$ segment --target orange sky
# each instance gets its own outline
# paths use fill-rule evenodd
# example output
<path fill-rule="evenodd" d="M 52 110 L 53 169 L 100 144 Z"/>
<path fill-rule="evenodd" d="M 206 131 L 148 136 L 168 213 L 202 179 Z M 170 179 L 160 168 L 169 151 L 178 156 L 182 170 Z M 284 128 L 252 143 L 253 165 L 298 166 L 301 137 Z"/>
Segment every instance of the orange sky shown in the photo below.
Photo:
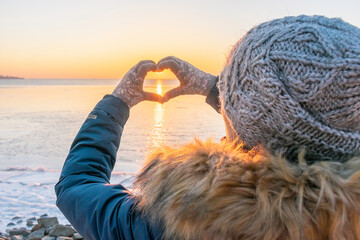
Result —
<path fill-rule="evenodd" d="M 318 14 L 333 17 L 340 17 L 356 26 L 360 26 L 360 18 L 357 11 L 360 7 L 360 1 L 350 0 L 346 1 L 322 0 L 314 2 L 309 0 L 299 1 L 292 0 L 286 1 L 281 0 L 269 1 L 264 0 L 244 1 L 147 1 L 121 1 L 109 0 L 105 1 L 85 0 L 72 1 L 22 0 L 0 1 L 0 75 L 11 75 L 29 78 L 121 78 L 134 64 L 143 59 L 150 59 L 157 61 L 169 55 L 174 55 L 187 61 L 205 71 L 218 75 L 223 67 L 227 52 L 236 41 L 253 26 L 262 22 L 287 15 Z M 168 70 L 162 74 L 150 73 L 148 79 L 160 79 L 175 78 Z"/>

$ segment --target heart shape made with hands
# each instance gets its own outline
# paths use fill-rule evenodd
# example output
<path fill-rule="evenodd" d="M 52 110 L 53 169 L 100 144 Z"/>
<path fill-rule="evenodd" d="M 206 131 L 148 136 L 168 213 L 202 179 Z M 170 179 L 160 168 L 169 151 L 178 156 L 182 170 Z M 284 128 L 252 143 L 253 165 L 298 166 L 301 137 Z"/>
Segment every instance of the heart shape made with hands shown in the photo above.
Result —
<path fill-rule="evenodd" d="M 168 56 L 160 60 L 156 65 L 156 70 L 152 69 L 150 71 L 158 72 L 162 72 L 168 69 L 175 75 L 177 80 L 180 82 L 179 86 L 169 90 L 162 96 L 162 101 L 165 102 L 180 95 L 187 94 L 201 94 L 200 87 L 202 79 L 201 78 L 201 73 L 206 74 L 187 62 L 172 56 Z"/>
<path fill-rule="evenodd" d="M 157 63 L 151 60 L 145 60 L 141 61 L 130 69 L 125 75 L 113 92 L 113 95 L 121 99 L 131 107 L 140 102 L 145 100 L 156 101 L 162 103 L 167 102 L 167 101 L 180 95 L 197 94 L 207 96 L 213 86 L 216 82 L 217 77 L 202 71 L 187 62 L 171 56 L 162 59 Z M 144 91 L 143 86 L 144 80 L 148 72 L 161 72 L 168 69 L 175 74 L 176 78 L 180 82 L 180 86 L 169 90 L 162 96 L 158 94 Z"/>
<path fill-rule="evenodd" d="M 205 72 L 204 72 L 187 62 L 178 58 L 171 56 L 161 59 L 156 65 L 156 71 L 159 72 L 168 69 L 175 75 L 180 84 L 181 85 L 168 91 L 163 95 L 162 100 L 165 102 L 180 95 L 189 94 L 197 94 L 207 96 L 210 91 L 217 81 L 217 77 Z"/>

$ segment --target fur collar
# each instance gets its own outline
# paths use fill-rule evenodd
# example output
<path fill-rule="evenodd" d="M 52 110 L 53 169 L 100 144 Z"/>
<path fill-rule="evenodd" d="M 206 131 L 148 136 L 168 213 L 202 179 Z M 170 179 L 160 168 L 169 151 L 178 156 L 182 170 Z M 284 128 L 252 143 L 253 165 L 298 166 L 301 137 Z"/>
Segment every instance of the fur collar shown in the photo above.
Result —
<path fill-rule="evenodd" d="M 164 227 L 164 239 L 317 239 L 360 239 L 360 157 L 355 157 L 345 163 L 329 162 L 319 162 L 308 166 L 300 155 L 298 165 L 291 164 L 279 156 L 274 156 L 259 150 L 246 151 L 227 142 L 216 143 L 211 140 L 204 142 L 195 139 L 192 143 L 178 148 L 163 147 L 152 154 L 137 177 L 134 186 L 138 202 L 137 207 L 153 221 L 161 221 Z"/>

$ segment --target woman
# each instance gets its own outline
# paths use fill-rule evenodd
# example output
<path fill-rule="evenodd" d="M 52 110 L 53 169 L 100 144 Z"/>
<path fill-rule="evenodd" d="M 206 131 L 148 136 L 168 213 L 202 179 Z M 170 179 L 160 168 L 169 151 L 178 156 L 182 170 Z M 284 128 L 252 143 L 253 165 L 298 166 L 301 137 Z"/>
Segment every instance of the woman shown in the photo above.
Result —
<path fill-rule="evenodd" d="M 190 64 L 174 57 L 166 57 L 156 64 L 151 61 L 141 61 L 126 74 L 112 94 L 104 97 L 90 114 L 75 139 L 63 169 L 59 183 L 55 187 L 58 198 L 56 204 L 77 230 L 87 239 L 360 239 L 360 229 L 360 30 L 338 19 L 330 19 L 318 16 L 298 16 L 274 20 L 260 25 L 252 29 L 235 45 L 219 78 L 199 70 Z M 220 143 L 195 141 L 180 148 L 159 148 L 147 161 L 135 181 L 133 195 L 120 185 L 108 185 L 123 128 L 129 115 L 129 108 L 144 100 L 164 102 L 181 94 L 199 94 L 207 96 L 206 101 L 223 115 L 226 128 L 226 139 Z M 160 71 L 170 67 L 181 83 L 180 87 L 166 93 L 163 97 L 142 91 L 142 84 L 147 71 Z"/>

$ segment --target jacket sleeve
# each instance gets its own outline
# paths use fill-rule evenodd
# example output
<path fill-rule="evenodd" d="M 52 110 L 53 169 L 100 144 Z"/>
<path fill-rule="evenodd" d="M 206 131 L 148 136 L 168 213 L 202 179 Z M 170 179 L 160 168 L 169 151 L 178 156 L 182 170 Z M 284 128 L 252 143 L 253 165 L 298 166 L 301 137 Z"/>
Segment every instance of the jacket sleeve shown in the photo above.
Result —
<path fill-rule="evenodd" d="M 219 113 L 221 108 L 219 98 L 219 90 L 217 86 L 217 83 L 219 79 L 219 77 L 217 77 L 216 83 L 210 91 L 210 92 L 206 98 L 206 103 L 207 103 L 212 107 Z"/>
<path fill-rule="evenodd" d="M 99 102 L 83 124 L 72 145 L 68 156 L 63 167 L 59 182 L 55 186 L 57 198 L 56 204 L 68 220 L 83 237 L 88 240 L 97 239 L 103 240 L 122 239 L 160 239 L 160 231 L 158 227 L 150 225 L 134 208 L 135 202 L 130 192 L 121 185 L 109 184 L 111 172 L 114 166 L 123 128 L 129 116 L 129 107 L 121 100 L 111 95 L 107 95 Z"/>

